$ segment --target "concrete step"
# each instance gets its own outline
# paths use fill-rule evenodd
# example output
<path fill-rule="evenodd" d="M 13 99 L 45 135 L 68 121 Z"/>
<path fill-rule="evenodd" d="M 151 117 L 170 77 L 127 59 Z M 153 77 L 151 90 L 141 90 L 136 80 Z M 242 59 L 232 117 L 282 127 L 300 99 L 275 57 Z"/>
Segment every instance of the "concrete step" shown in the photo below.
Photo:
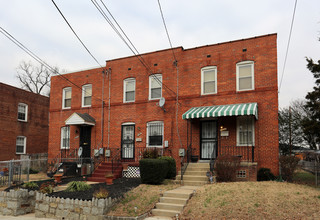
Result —
<path fill-rule="evenodd" d="M 176 216 L 176 214 L 180 214 L 180 212 L 178 211 L 169 210 L 161 209 L 152 209 L 152 214 L 156 216 L 172 217 Z"/>
<path fill-rule="evenodd" d="M 168 191 L 163 194 L 164 197 L 169 197 L 176 198 L 189 199 L 192 193 L 193 192 L 189 190 L 185 190 L 178 189 L 174 190 Z"/>
<path fill-rule="evenodd" d="M 208 181 L 194 181 L 186 180 L 182 180 L 182 182 L 180 181 L 178 182 L 185 186 L 200 186 L 205 185 L 209 183 Z"/>
<path fill-rule="evenodd" d="M 188 169 L 189 167 L 196 168 L 210 168 L 210 164 L 208 163 L 189 163 L 188 165 Z"/>
<path fill-rule="evenodd" d="M 181 212 L 183 209 L 184 205 L 180 204 L 166 203 L 165 203 L 159 202 L 161 203 L 156 203 L 156 208 L 159 209 L 170 210 L 177 211 Z"/>
<path fill-rule="evenodd" d="M 208 170 L 199 170 L 201 171 L 193 170 L 189 170 L 187 169 L 184 174 L 184 175 L 188 175 L 201 176 L 206 176 L 206 174 Z M 177 174 L 177 175 L 181 175 L 181 171 L 180 170 Z"/>
<path fill-rule="evenodd" d="M 186 205 L 186 204 L 188 200 L 189 199 L 181 198 L 165 197 L 161 197 L 160 200 L 161 203 L 170 203 L 177 204 Z"/>
<path fill-rule="evenodd" d="M 210 170 L 210 168 L 202 167 L 189 167 L 188 165 L 186 172 L 189 171 L 202 171 L 206 172 Z"/>
<path fill-rule="evenodd" d="M 208 177 L 206 176 L 199 176 L 187 175 L 183 175 L 183 180 L 199 181 L 208 181 Z M 181 176 L 176 176 L 176 180 L 181 180 Z"/>

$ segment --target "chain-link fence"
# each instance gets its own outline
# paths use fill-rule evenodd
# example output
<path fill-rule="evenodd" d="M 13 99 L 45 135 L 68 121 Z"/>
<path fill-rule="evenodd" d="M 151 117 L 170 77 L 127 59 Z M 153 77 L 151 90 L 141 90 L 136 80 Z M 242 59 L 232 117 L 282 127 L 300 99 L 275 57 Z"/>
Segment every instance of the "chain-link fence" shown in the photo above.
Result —
<path fill-rule="evenodd" d="M 29 178 L 30 174 L 39 172 L 40 171 L 45 172 L 47 167 L 47 159 L 38 159 L 34 160 L 28 159 L 23 159 L 21 160 L 0 161 L 0 186 L 6 186 L 10 187 L 12 185 L 21 183 L 27 181 L 29 181 Z"/>
<path fill-rule="evenodd" d="M 315 159 L 316 160 L 302 160 L 299 162 L 302 169 L 314 175 L 314 182 L 316 186 L 320 186 L 320 164 L 319 160 Z"/>

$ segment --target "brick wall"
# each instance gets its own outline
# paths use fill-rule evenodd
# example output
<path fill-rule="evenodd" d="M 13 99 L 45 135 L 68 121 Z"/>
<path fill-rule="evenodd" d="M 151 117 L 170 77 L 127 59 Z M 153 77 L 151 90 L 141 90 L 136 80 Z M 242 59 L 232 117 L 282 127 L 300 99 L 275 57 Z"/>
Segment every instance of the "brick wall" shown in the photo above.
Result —
<path fill-rule="evenodd" d="M 26 136 L 26 154 L 42 153 L 46 153 L 48 148 L 48 124 L 49 120 L 48 116 L 49 108 L 49 97 L 47 97 L 36 94 L 20 89 L 1 83 L 0 84 L 0 106 L 1 104 L 0 113 L 1 120 L 0 125 L 0 148 L 1 152 L 0 157 L 0 161 L 4 160 L 19 159 L 20 155 L 16 154 L 16 140 L 17 136 Z M 18 121 L 18 103 L 23 103 L 28 105 L 28 111 L 27 122 Z"/>
<path fill-rule="evenodd" d="M 276 34 L 272 34 L 253 38 L 188 49 L 180 47 L 174 49 L 175 55 L 178 61 L 178 70 L 174 67 L 171 49 L 142 54 L 144 62 L 149 66 L 149 71 L 142 65 L 136 57 L 128 57 L 107 61 L 105 70 L 108 70 L 108 74 L 103 75 L 103 69 L 99 68 L 63 75 L 80 86 L 91 83 L 93 88 L 92 108 L 81 108 L 81 90 L 58 76 L 52 77 L 50 108 L 49 157 L 57 155 L 60 145 L 60 128 L 65 125 L 65 121 L 73 112 L 88 113 L 96 119 L 96 124 L 92 130 L 92 147 L 97 146 L 102 140 L 101 126 L 103 129 L 103 147 L 109 147 L 113 148 L 121 146 L 121 124 L 128 122 L 135 122 L 135 138 L 142 138 L 141 142 L 135 142 L 135 147 L 146 147 L 146 124 L 151 121 L 164 121 L 164 140 L 167 140 L 175 158 L 178 159 L 178 148 L 187 148 L 187 137 L 191 140 L 187 130 L 187 120 L 182 120 L 182 114 L 192 107 L 257 102 L 258 106 L 259 118 L 255 122 L 255 137 L 256 149 L 255 158 L 258 163 L 258 167 L 268 167 L 276 174 L 278 174 L 278 123 L 277 60 Z M 236 92 L 236 63 L 247 60 L 254 61 L 254 77 L 255 89 L 251 91 Z M 217 66 L 217 93 L 210 95 L 201 95 L 201 68 L 208 66 Z M 156 105 L 159 100 L 148 100 L 149 92 L 149 78 L 150 72 L 155 73 L 161 73 L 163 84 L 162 96 L 166 98 L 165 111 Z M 235 141 L 236 133 L 235 126 L 236 122 L 235 117 L 219 118 L 219 124 L 223 125 L 228 128 L 231 135 L 227 138 L 219 138 L 219 145 L 236 145 Z M 136 88 L 135 103 L 123 103 L 123 81 L 127 78 L 136 78 Z M 72 86 L 72 100 L 71 109 L 62 111 L 62 88 Z M 199 150 L 200 136 L 199 121 L 195 120 L 192 123 L 192 145 Z M 178 125 L 176 119 L 176 108 L 177 72 L 179 73 L 179 92 Z M 71 147 L 78 148 L 77 136 L 76 132 L 71 132 Z M 104 103 L 104 116 L 102 121 L 102 92 Z M 109 104 L 111 108 L 109 119 L 108 110 Z M 108 120 L 110 120 L 110 129 L 108 132 Z M 179 129 L 180 139 L 177 137 Z M 109 81 L 111 85 L 109 94 Z"/>

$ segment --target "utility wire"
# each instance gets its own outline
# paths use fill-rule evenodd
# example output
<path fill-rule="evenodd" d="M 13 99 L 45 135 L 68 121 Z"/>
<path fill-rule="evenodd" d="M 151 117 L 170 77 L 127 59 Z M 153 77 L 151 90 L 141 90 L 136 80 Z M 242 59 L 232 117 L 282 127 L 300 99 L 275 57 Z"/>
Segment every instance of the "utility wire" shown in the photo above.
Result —
<path fill-rule="evenodd" d="M 101 68 L 103 68 L 102 66 L 92 54 L 83 42 L 79 37 L 70 24 L 59 8 L 55 2 L 53 1 L 55 0 L 52 0 L 52 2 L 56 8 L 67 24 L 77 38 L 79 40 L 82 45 L 90 55 Z"/>
<path fill-rule="evenodd" d="M 175 55 L 174 50 L 172 46 L 172 43 L 169 34 L 166 24 L 162 9 L 161 7 L 160 0 L 158 0 L 158 4 L 159 8 L 163 23 L 167 36 L 172 52 L 174 60 L 174 65 L 176 69 L 177 81 L 176 101 L 176 121 L 176 125 L 177 133 L 179 141 L 180 146 L 181 148 L 183 147 L 181 137 L 180 138 L 179 125 L 178 115 L 179 107 L 179 73 L 178 62 Z"/>
<path fill-rule="evenodd" d="M 295 14 L 297 2 L 297 0 L 295 0 L 295 2 L 293 14 L 291 24 L 289 36 L 287 45 L 285 57 L 284 64 L 282 72 L 282 74 L 279 86 L 278 93 L 280 93 L 281 88 L 284 74 L 285 72 L 286 63 L 288 54 L 289 47 L 292 33 L 293 26 Z"/>
<path fill-rule="evenodd" d="M 113 20 L 121 31 L 122 33 L 125 37 L 122 36 L 120 32 L 112 22 L 111 20 L 104 11 L 101 7 L 97 2 L 96 0 L 91 0 L 91 1 L 97 9 L 107 22 L 117 34 L 130 50 L 140 62 L 147 70 L 156 81 L 161 85 L 162 85 L 169 91 L 173 94 L 176 95 L 176 93 L 171 89 L 156 76 L 155 75 L 151 69 L 140 54 L 132 42 L 121 27 L 112 14 L 108 8 L 103 2 L 104 1 L 100 0 L 102 3 L 104 7 Z M 130 42 L 131 46 L 129 44 Z M 127 38 L 127 42 L 126 40 Z"/>
<path fill-rule="evenodd" d="M 86 92 L 86 91 L 82 89 L 83 88 L 79 86 L 61 74 L 59 72 L 44 61 L 38 56 L 30 50 L 20 42 L 12 35 L 4 29 L 5 28 L 0 27 L 0 32 L 11 41 L 16 45 L 30 56 L 39 63 L 49 69 L 50 71 L 59 76 L 70 83 L 78 88 L 83 91 Z M 101 99 L 96 97 L 92 95 L 95 99 L 102 101 Z"/>

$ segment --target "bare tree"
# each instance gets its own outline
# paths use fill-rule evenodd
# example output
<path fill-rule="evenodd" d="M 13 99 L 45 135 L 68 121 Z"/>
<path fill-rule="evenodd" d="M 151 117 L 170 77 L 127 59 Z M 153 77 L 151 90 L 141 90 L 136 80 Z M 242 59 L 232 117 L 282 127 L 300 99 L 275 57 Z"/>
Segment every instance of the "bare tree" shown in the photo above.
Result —
<path fill-rule="evenodd" d="M 49 95 L 50 93 L 50 80 L 52 72 L 43 65 L 37 66 L 30 62 L 22 61 L 19 65 L 17 69 L 17 73 L 16 77 L 17 77 L 21 85 L 21 88 L 25 89 L 31 92 L 44 95 Z M 58 72 L 58 68 L 54 67 L 55 72 Z"/>

